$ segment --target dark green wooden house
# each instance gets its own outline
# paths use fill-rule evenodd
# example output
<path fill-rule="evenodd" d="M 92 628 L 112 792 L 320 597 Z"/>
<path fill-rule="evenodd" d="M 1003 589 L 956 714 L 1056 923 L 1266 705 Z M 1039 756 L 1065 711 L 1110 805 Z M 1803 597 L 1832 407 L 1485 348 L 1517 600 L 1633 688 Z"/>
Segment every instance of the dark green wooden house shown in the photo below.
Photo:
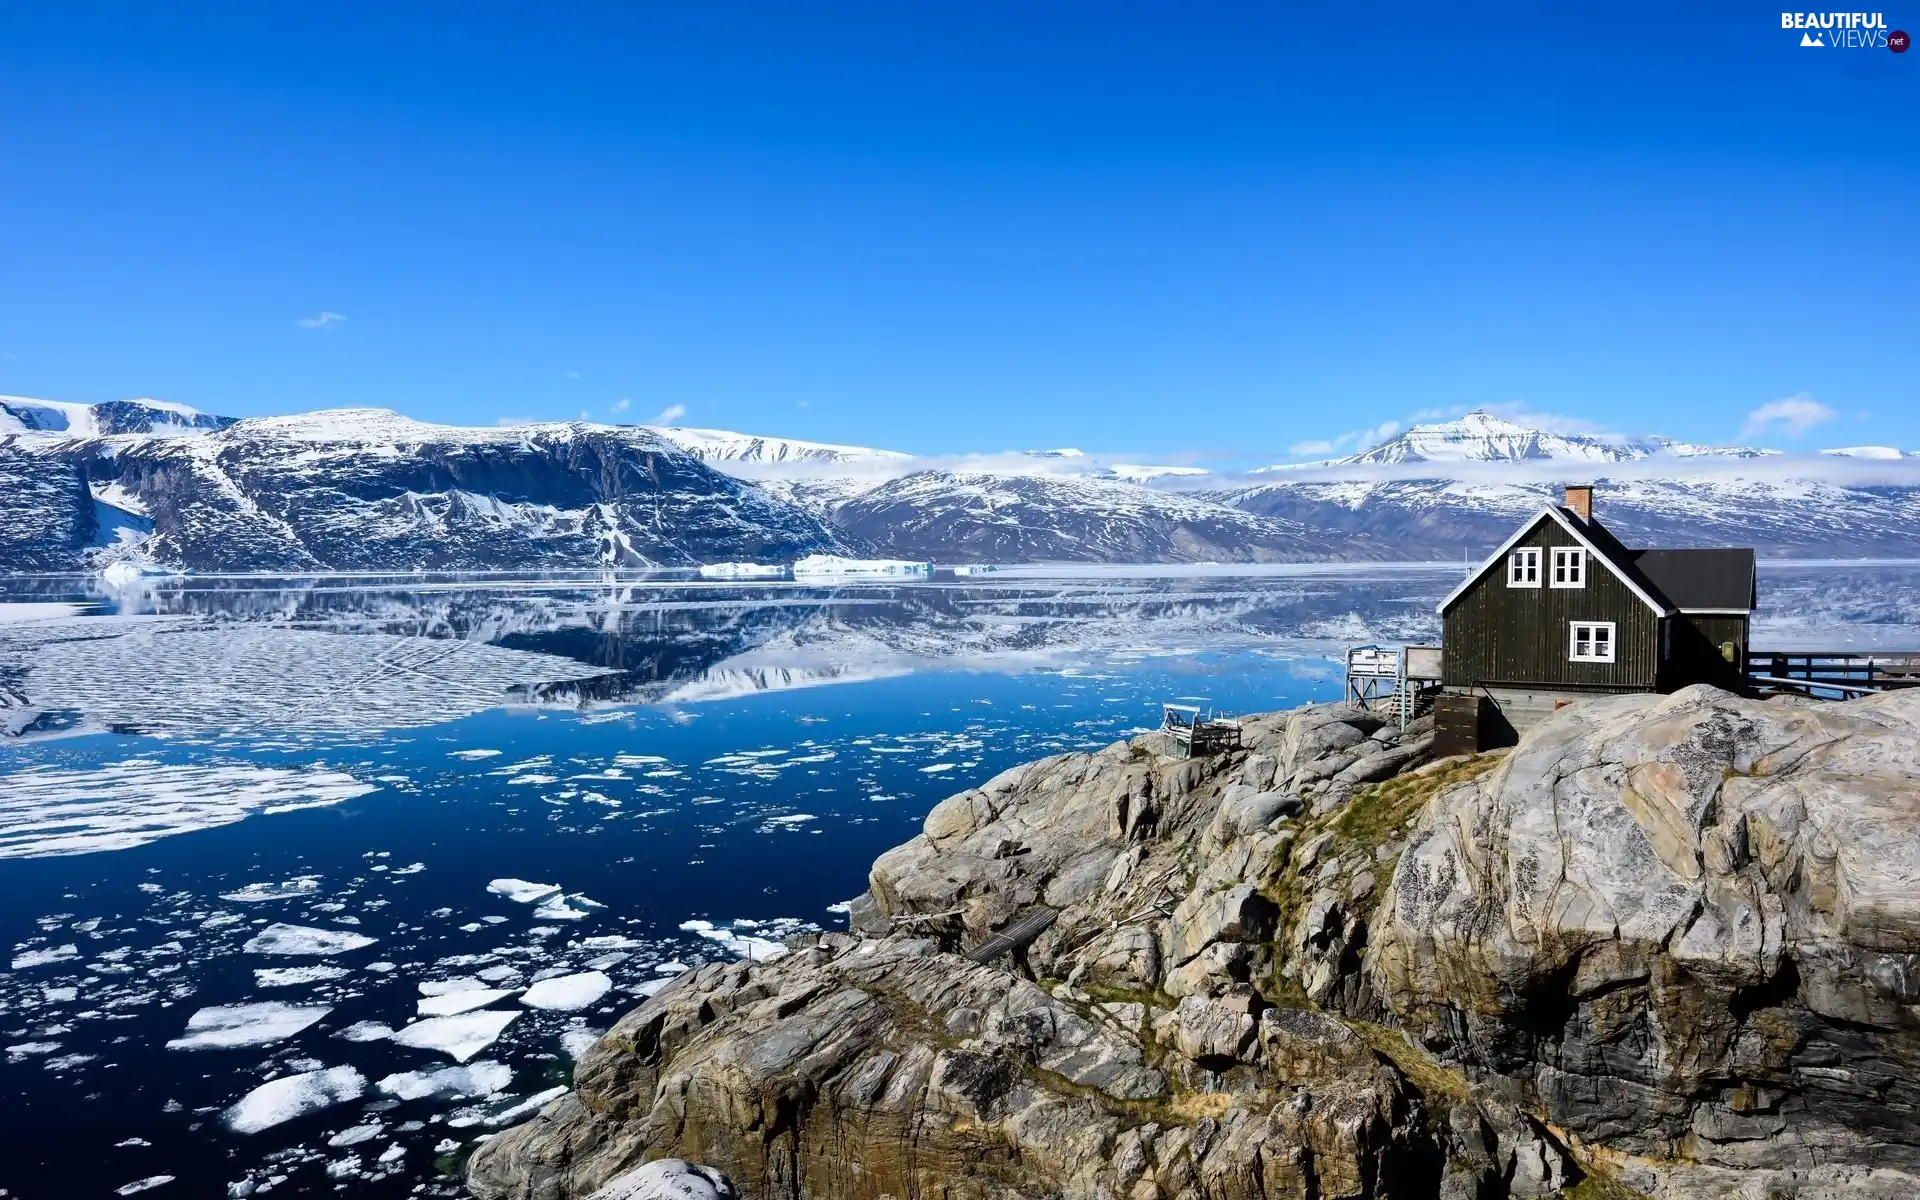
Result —
<path fill-rule="evenodd" d="M 1667 692 L 1702 681 L 1731 689 L 1744 687 L 1750 619 L 1756 602 L 1755 557 L 1752 549 L 1629 549 L 1594 518 L 1591 487 L 1569 487 L 1563 504 L 1546 508 L 1525 523 L 1442 602 L 1444 692 L 1482 697 L 1475 720 L 1492 723 L 1495 731 L 1478 739 L 1491 744 L 1583 694 L 1652 691 Z"/>

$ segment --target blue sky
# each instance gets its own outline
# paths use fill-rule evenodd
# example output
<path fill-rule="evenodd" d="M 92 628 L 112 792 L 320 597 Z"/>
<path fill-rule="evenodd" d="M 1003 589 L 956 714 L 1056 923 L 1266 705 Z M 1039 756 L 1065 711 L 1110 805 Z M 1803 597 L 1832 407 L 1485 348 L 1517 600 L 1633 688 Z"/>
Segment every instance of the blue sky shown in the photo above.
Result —
<path fill-rule="evenodd" d="M 1108 452 L 1269 459 L 1426 413 L 1495 404 L 1625 432 L 1732 440 L 1767 403 L 1800 396 L 1802 418 L 1747 432 L 1783 447 L 1880 441 L 1919 448 L 1920 53 L 1806 48 L 1759 6 L 1489 6 L 839 3 L 522 5 L 6 5 L 0 22 L 0 391 L 82 401 L 151 395 L 237 416 L 372 404 L 430 420 L 645 419 L 678 408 L 682 422 L 940 453 L 1070 444 Z M 1920 30 L 1920 5 L 1887 21 Z"/>

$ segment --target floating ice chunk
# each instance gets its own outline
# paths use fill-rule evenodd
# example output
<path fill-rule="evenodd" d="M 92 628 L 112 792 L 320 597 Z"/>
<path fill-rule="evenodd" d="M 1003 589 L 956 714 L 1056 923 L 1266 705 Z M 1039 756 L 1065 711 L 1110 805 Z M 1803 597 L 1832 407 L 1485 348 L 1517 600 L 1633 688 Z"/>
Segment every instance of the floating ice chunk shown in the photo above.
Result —
<path fill-rule="evenodd" d="M 927 773 L 931 774 L 942 773 L 955 769 L 957 764 L 950 762 L 942 762 L 929 765 L 919 769 L 921 773 Z"/>
<path fill-rule="evenodd" d="M 700 578 L 707 579 L 736 580 L 741 579 L 771 579 L 784 578 L 788 573 L 788 568 L 780 564 L 762 564 L 746 562 L 722 562 L 701 565 L 698 571 Z"/>
<path fill-rule="evenodd" d="M 481 1008 L 514 994 L 517 989 L 493 989 L 481 988 L 452 991 L 437 995 L 424 997 L 417 1002 L 417 1013 L 424 1017 L 445 1017 Z"/>
<path fill-rule="evenodd" d="M 597 935 L 584 938 L 579 942 L 582 947 L 592 949 L 608 949 L 625 950 L 638 949 L 646 945 L 642 941 L 621 935 Z"/>
<path fill-rule="evenodd" d="M 558 777 L 551 775 L 534 772 L 513 776 L 506 781 L 510 785 L 542 785 L 558 782 Z"/>
<path fill-rule="evenodd" d="M 494 1096 L 512 1085 L 512 1070 L 507 1065 L 491 1061 L 484 1061 L 465 1066 L 451 1066 L 388 1075 L 375 1084 L 380 1092 L 401 1100 L 416 1100 L 434 1097 L 457 1099 Z"/>
<path fill-rule="evenodd" d="M 493 879 L 488 885 L 488 891 L 518 903 L 531 903 L 547 899 L 561 892 L 560 885 L 536 883 L 514 878 Z"/>
<path fill-rule="evenodd" d="M 423 862 L 415 862 L 406 866 L 392 869 L 391 874 L 397 876 L 406 876 L 422 872 L 427 868 Z"/>
<path fill-rule="evenodd" d="M 128 1196 L 163 1186 L 174 1181 L 176 1177 L 169 1175 L 155 1175 L 131 1182 L 116 1189 L 115 1195 Z"/>
<path fill-rule="evenodd" d="M 268 882 L 249 884 L 235 891 L 221 894 L 222 898 L 234 902 L 249 903 L 307 897 L 319 891 L 320 876 L 316 875 L 299 876 L 283 882 Z"/>
<path fill-rule="evenodd" d="M 329 1107 L 358 1099 L 366 1090 L 366 1080 L 356 1069 L 343 1066 L 304 1072 L 276 1079 L 257 1087 L 225 1111 L 222 1118 L 228 1129 L 241 1134 L 252 1134 Z"/>
<path fill-rule="evenodd" d="M 78 988 L 74 986 L 43 988 L 42 994 L 45 1002 L 49 1004 L 67 1003 L 76 1000 L 78 996 Z"/>
<path fill-rule="evenodd" d="M 627 989 L 634 994 L 645 998 L 649 998 L 656 994 L 672 981 L 672 977 L 663 976 L 634 985 Z"/>
<path fill-rule="evenodd" d="M 867 560 L 824 554 L 813 554 L 801 558 L 793 564 L 792 571 L 796 578 L 807 576 L 849 576 L 872 575 L 897 576 L 931 576 L 932 562 L 922 561 L 874 559 Z"/>
<path fill-rule="evenodd" d="M 763 823 L 764 826 L 781 827 L 793 827 L 813 821 L 817 819 L 814 814 L 800 813 L 767 818 Z"/>
<path fill-rule="evenodd" d="M 384 1132 L 384 1126 L 378 1122 L 351 1127 L 329 1138 L 326 1144 L 330 1147 L 339 1148 L 360 1144 L 378 1137 Z"/>
<path fill-rule="evenodd" d="M 428 1018 L 414 1022 L 393 1033 L 391 1038 L 395 1043 L 413 1048 L 440 1051 L 462 1064 L 493 1043 L 520 1014 L 517 1010 L 483 1010 L 454 1015 Z"/>
<path fill-rule="evenodd" d="M 11 961 L 11 970 L 19 970 L 69 960 L 78 957 L 77 945 L 69 943 L 63 945 L 32 950 L 15 955 Z"/>
<path fill-rule="evenodd" d="M 612 986 L 612 980 L 602 971 L 589 971 L 537 981 L 521 997 L 521 1003 L 530 1007 L 554 1011 L 578 1011 L 598 1001 Z"/>
<path fill-rule="evenodd" d="M 561 1045 L 569 1058 L 576 1061 L 602 1037 L 602 1031 L 588 1028 L 578 1028 L 565 1030 L 561 1036 Z"/>
<path fill-rule="evenodd" d="M 10 1062 L 18 1063 L 28 1057 L 49 1054 L 60 1048 L 61 1043 L 57 1041 L 35 1041 L 15 1044 L 5 1047 Z"/>
<path fill-rule="evenodd" d="M 375 943 L 376 938 L 361 934 L 279 923 L 269 925 L 244 944 L 243 951 L 250 953 L 281 955 L 304 955 L 327 956 L 364 948 Z"/>
<path fill-rule="evenodd" d="M 669 1158 L 656 1160 L 616 1177 L 591 1194 L 586 1200 L 736 1200 L 738 1192 L 726 1176 L 709 1167 Z"/>
<path fill-rule="evenodd" d="M 484 759 L 501 755 L 503 751 L 496 749 L 464 749 L 449 752 L 449 756 L 471 761 Z"/>
<path fill-rule="evenodd" d="M 387 1147 L 378 1157 L 376 1161 L 382 1164 L 394 1163 L 404 1157 L 406 1152 L 404 1147 L 400 1143 L 396 1142 Z"/>
<path fill-rule="evenodd" d="M 166 1043 L 168 1049 L 179 1050 L 221 1049 L 271 1044 L 292 1037 L 324 1018 L 331 1010 L 331 1005 L 299 1006 L 276 1002 L 255 1003 L 202 1008 L 189 1017 L 184 1035 Z"/>
<path fill-rule="evenodd" d="M 512 1123 L 527 1115 L 536 1112 L 552 1101 L 566 1094 L 570 1089 L 565 1086 L 558 1086 L 535 1094 L 509 1106 L 488 1113 L 484 1120 L 490 1125 L 504 1125 Z"/>
<path fill-rule="evenodd" d="M 534 918 L 544 920 L 579 920 L 589 915 L 591 910 L 604 909 L 604 905 L 581 894 L 576 893 L 552 897 L 541 903 L 534 911 Z"/>
<path fill-rule="evenodd" d="M 348 969 L 330 965 L 314 965 L 310 966 L 275 968 L 258 968 L 253 971 L 257 987 L 284 987 L 326 982 L 344 977 L 351 973 Z"/>
<path fill-rule="evenodd" d="M 720 927 L 703 920 L 690 920 L 681 924 L 679 928 L 720 944 L 739 957 L 755 961 L 770 961 L 784 956 L 789 952 L 788 947 L 779 942 L 737 933 L 731 928 Z"/>
<path fill-rule="evenodd" d="M 485 985 L 481 980 L 468 976 L 463 976 L 440 980 L 423 981 L 417 984 L 420 995 L 432 997 L 454 992 L 483 990 Z"/>
<path fill-rule="evenodd" d="M 371 1021 L 362 1021 L 349 1026 L 337 1032 L 334 1036 L 350 1042 L 361 1043 L 392 1039 L 395 1031 L 389 1026 L 383 1023 Z"/>
<path fill-rule="evenodd" d="M 234 823 L 256 813 L 274 814 L 340 803 L 377 789 L 344 773 L 316 768 L 290 769 L 235 765 L 199 766 L 137 759 L 74 772 L 42 766 L 0 775 L 0 858 L 56 856 L 120 850 L 147 844 L 162 837 Z"/>

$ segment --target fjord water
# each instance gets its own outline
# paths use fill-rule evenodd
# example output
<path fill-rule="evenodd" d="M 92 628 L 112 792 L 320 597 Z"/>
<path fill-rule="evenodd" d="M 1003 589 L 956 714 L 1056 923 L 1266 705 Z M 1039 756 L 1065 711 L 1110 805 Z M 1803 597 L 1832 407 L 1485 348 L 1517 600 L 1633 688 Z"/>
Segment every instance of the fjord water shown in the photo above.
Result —
<path fill-rule="evenodd" d="M 111 593 L 76 578 L 0 580 L 0 683 L 39 713 L 18 736 L 0 739 L 0 925 L 10 949 L 0 988 L 7 1154 L 0 1185 L 19 1195 L 107 1195 L 141 1184 L 156 1195 L 454 1194 L 463 1153 L 567 1082 L 574 1054 L 674 972 L 696 963 L 769 952 L 783 933 L 840 923 L 833 906 L 862 890 L 871 859 L 914 833 L 932 803 L 1017 763 L 1062 750 L 1095 748 L 1157 723 L 1159 703 L 1177 699 L 1240 713 L 1337 698 L 1344 645 L 1432 638 L 1434 601 L 1458 582 L 1457 566 L 1027 573 L 927 583 L 704 585 L 673 578 L 182 579 Z M 1768 569 L 1762 587 L 1774 644 L 1915 644 L 1915 568 Z M 268 1080 L 351 1067 L 353 1098 L 243 1133 L 222 1116 Z M 386 1036 L 417 1018 L 424 982 L 496 994 L 420 1046 Z M 200 1009 L 247 1004 L 232 1048 L 168 1049 Z M 469 1015 L 517 1013 L 458 1073 L 447 1050 Z M 264 952 L 305 939 L 306 956 Z M 526 994 L 544 976 L 569 982 Z M 559 991 L 557 1007 L 523 1003 Z"/>

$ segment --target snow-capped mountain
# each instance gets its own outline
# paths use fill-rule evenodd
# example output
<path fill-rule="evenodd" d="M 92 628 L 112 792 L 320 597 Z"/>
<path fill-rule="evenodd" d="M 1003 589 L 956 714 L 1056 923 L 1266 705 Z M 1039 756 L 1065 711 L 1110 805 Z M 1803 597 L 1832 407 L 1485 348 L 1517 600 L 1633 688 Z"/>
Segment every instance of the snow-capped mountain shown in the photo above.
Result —
<path fill-rule="evenodd" d="M 36 536 L 6 547 L 8 567 L 83 565 L 125 555 L 200 571 L 494 569 L 568 566 L 689 564 L 721 558 L 782 560 L 817 550 L 846 551 L 849 544 L 812 514 L 716 470 L 644 428 L 576 424 L 470 428 L 425 424 L 382 410 L 354 409 L 241 421 L 185 434 L 17 435 L 2 471 L 27 477 L 31 487 L 6 487 L 8 509 L 21 508 Z"/>
<path fill-rule="evenodd" d="M 1385 442 L 1337 461 L 1337 465 L 1386 465 L 1410 463 L 1589 462 L 1619 462 L 1664 455 L 1680 457 L 1756 457 L 1776 452 L 1744 447 L 1708 447 L 1661 437 L 1639 438 L 1551 431 L 1529 427 L 1478 409 L 1451 421 L 1416 425 Z"/>
<path fill-rule="evenodd" d="M 911 456 L 901 452 L 864 447 L 744 434 L 711 429 L 651 426 L 646 428 L 692 455 L 723 470 L 736 465 L 774 465 L 895 464 L 909 461 Z"/>
<path fill-rule="evenodd" d="M 830 517 L 840 529 L 892 556 L 963 562 L 1259 562 L 1388 557 L 1391 553 L 1363 538 L 1338 544 L 1293 521 L 1254 514 L 1202 498 L 1160 491 L 1113 479 L 1049 474 L 1026 475 L 925 471 L 894 479 L 856 495 L 833 509 Z"/>
<path fill-rule="evenodd" d="M 233 419 L 206 415 L 184 405 L 148 399 L 91 404 L 51 401 L 12 396 L 0 396 L 0 437 L 20 435 L 32 438 L 84 438 L 133 433 L 160 435 L 195 432 L 218 428 L 231 423 Z"/>

